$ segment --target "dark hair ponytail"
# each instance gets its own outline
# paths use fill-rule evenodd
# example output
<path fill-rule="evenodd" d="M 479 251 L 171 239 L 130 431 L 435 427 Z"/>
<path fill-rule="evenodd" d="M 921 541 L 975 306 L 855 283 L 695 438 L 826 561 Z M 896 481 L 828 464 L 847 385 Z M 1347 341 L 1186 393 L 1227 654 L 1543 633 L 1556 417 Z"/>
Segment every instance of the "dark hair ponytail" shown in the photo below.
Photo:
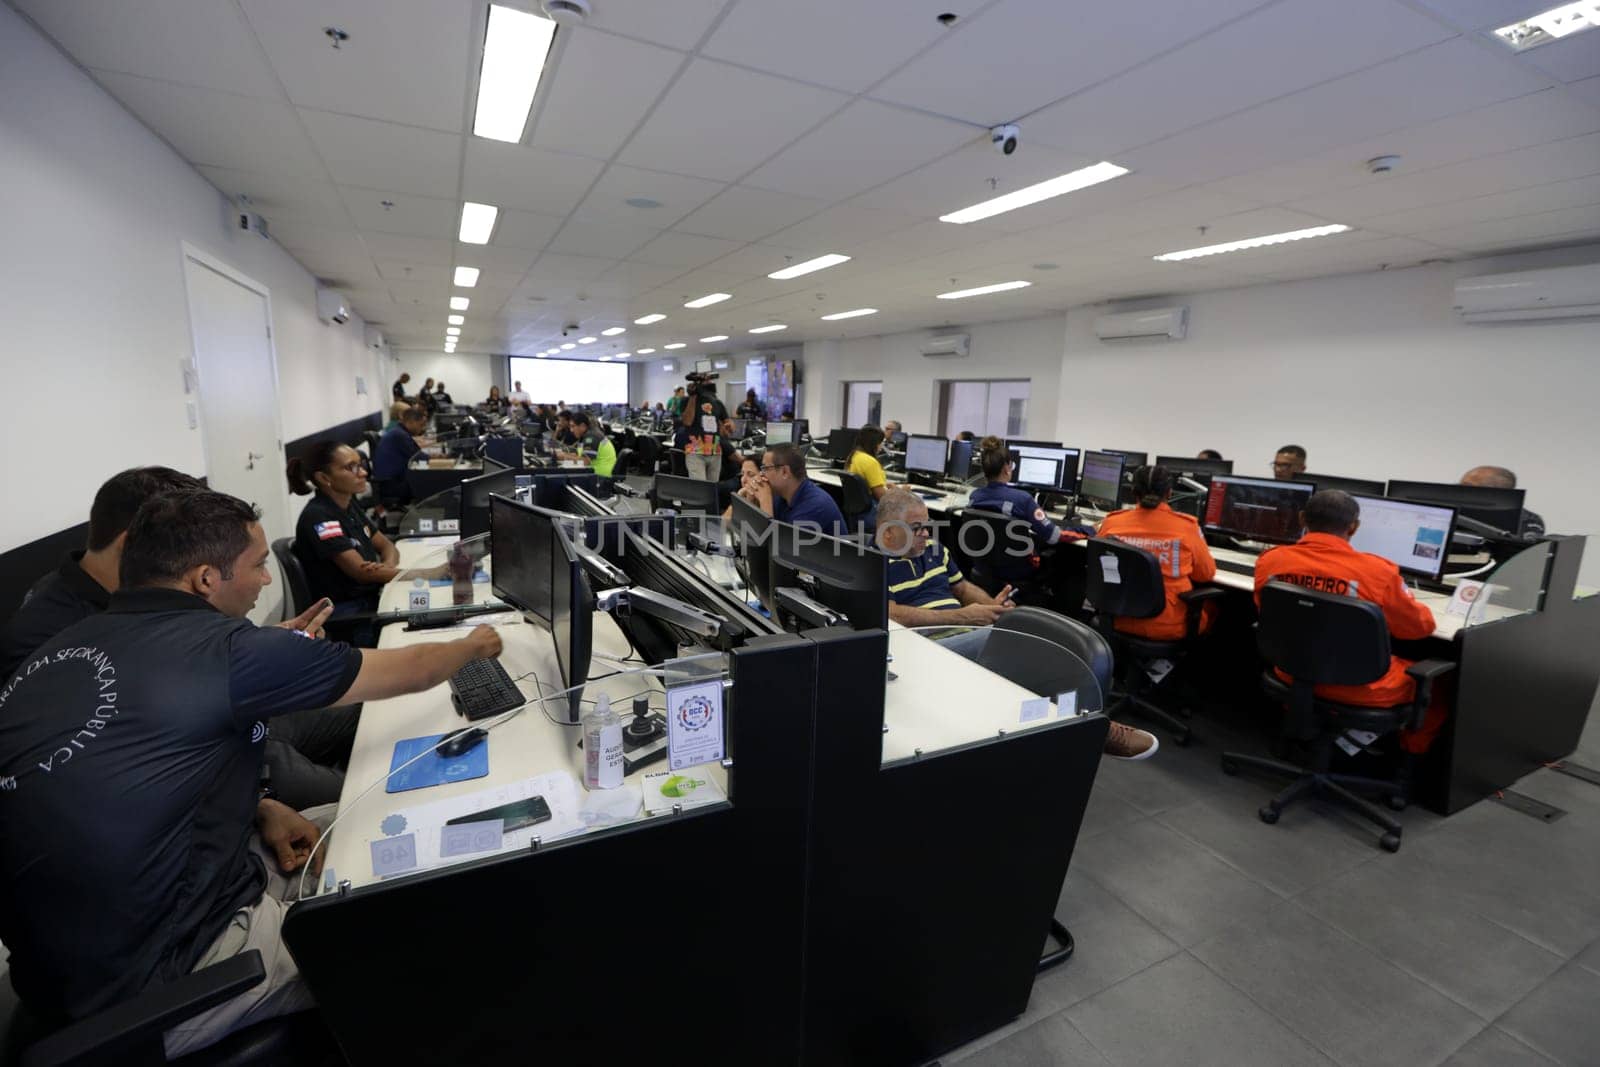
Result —
<path fill-rule="evenodd" d="M 1145 465 L 1136 469 L 1132 477 L 1132 488 L 1139 507 L 1149 509 L 1159 506 L 1170 494 L 1174 481 L 1173 472 L 1164 466 Z"/>
<path fill-rule="evenodd" d="M 858 430 L 854 442 L 854 450 L 862 452 L 873 457 L 886 439 L 883 430 L 874 424 L 865 424 Z"/>
<path fill-rule="evenodd" d="M 333 466 L 340 448 L 344 447 L 343 443 L 334 439 L 319 441 L 302 455 L 290 458 L 286 470 L 290 491 L 296 495 L 311 495 L 317 487 L 314 481 L 315 474 L 328 470 Z"/>
<path fill-rule="evenodd" d="M 992 481 L 1000 475 L 1009 460 L 1009 453 L 1003 440 L 999 436 L 991 435 L 983 438 L 979 444 L 980 468 L 986 480 Z"/>

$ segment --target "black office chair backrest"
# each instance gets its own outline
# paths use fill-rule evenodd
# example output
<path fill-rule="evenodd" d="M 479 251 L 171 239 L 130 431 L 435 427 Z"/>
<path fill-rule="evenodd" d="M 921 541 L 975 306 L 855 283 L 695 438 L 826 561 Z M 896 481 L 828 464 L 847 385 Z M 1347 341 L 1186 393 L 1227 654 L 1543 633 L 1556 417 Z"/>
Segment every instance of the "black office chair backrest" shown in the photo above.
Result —
<path fill-rule="evenodd" d="M 848 523 L 871 511 L 874 501 L 865 481 L 861 476 L 848 471 L 840 471 L 839 476 L 842 490 L 841 509 Z"/>
<path fill-rule="evenodd" d="M 1031 556 L 1037 548 L 1029 522 L 985 509 L 967 507 L 952 512 L 958 554 L 973 573 L 969 575 L 988 592 L 994 595 L 1005 583 L 1003 579 L 992 577 L 998 573 L 1009 574 L 1019 572 L 1019 564 L 1031 565 Z"/>
<path fill-rule="evenodd" d="M 382 435 L 381 431 L 368 429 L 363 431 L 363 436 L 368 446 L 368 452 L 369 458 L 375 457 L 376 450 L 381 439 Z"/>
<path fill-rule="evenodd" d="M 667 450 L 670 458 L 670 473 L 679 477 L 687 477 L 687 472 L 685 452 L 682 448 L 672 447 Z"/>
<path fill-rule="evenodd" d="M 633 449 L 625 447 L 617 451 L 614 469 L 614 476 L 620 478 L 632 472 L 632 468 L 636 454 Z"/>
<path fill-rule="evenodd" d="M 1086 543 L 1088 553 L 1085 596 L 1098 614 L 1115 617 L 1150 618 L 1161 614 L 1166 608 L 1166 594 L 1160 562 L 1157 556 L 1133 545 L 1110 538 L 1093 538 Z"/>
<path fill-rule="evenodd" d="M 1376 604 L 1348 595 L 1310 590 L 1281 581 L 1270 581 L 1260 592 L 1260 621 L 1257 633 L 1258 647 L 1263 657 L 1301 683 L 1359 685 L 1378 679 L 1390 666 L 1390 638 L 1382 612 Z"/>
<path fill-rule="evenodd" d="M 290 617 L 297 616 L 311 605 L 312 598 L 303 566 L 294 549 L 294 539 L 285 537 L 272 542 L 271 549 L 280 566 L 290 601 Z"/>
<path fill-rule="evenodd" d="M 1091 671 L 1103 695 L 1109 693 L 1114 669 L 1113 651 L 1104 636 L 1090 626 L 1045 608 L 1022 605 L 998 618 L 979 658 L 980 664 L 1038 694 L 1053 697 L 1077 685 L 1080 668 L 1062 663 L 1038 638 L 1068 651 Z M 1008 637 L 1012 634 L 1028 635 L 1024 637 Z"/>

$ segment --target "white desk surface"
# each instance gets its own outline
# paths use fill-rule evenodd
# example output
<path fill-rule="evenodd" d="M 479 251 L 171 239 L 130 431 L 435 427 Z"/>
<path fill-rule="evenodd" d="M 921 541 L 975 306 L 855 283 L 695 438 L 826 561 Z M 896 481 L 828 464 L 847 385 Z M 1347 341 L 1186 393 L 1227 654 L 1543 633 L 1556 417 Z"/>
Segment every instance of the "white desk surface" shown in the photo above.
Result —
<path fill-rule="evenodd" d="M 395 543 L 399 556 L 399 566 L 403 568 L 428 567 L 444 564 L 447 559 L 448 547 L 459 539 L 454 535 L 402 539 Z M 409 594 L 413 584 L 410 580 L 398 579 L 384 584 L 377 609 L 379 613 L 403 612 L 409 610 Z M 454 605 L 453 588 L 451 584 L 435 585 L 429 584 L 430 608 L 446 608 Z M 490 582 L 474 582 L 474 603 L 486 603 L 494 600 Z M 486 556 L 478 565 L 492 576 L 492 559 Z"/>
<path fill-rule="evenodd" d="M 583 754 L 577 746 L 581 728 L 554 724 L 535 703 L 491 730 L 488 738 L 490 774 L 485 777 L 390 794 L 381 783 L 362 796 L 363 791 L 388 775 L 395 744 L 403 739 L 449 732 L 470 725 L 454 711 L 447 682 L 431 689 L 364 705 L 339 806 L 340 822 L 330 836 L 326 865 L 334 868 L 336 878 L 360 886 L 374 881 L 369 843 L 381 837 L 380 820 L 393 811 L 480 792 L 545 773 L 567 771 L 575 777 L 582 796 Z M 504 645 L 501 662 L 526 696 L 537 697 L 535 678 L 542 682 L 547 695 L 561 687 L 550 633 L 541 627 L 519 622 L 496 626 Z M 606 692 L 620 718 L 627 722 L 633 696 L 644 690 L 661 693 L 660 680 L 630 673 L 588 684 L 583 695 L 589 701 Z M 619 658 L 628 654 L 627 642 L 610 617 L 599 612 L 594 619 L 595 656 Z M 463 631 L 442 630 L 410 632 L 392 625 L 381 632 L 380 648 L 393 648 L 460 637 Z M 726 792 L 727 774 L 719 764 L 696 767 Z M 625 779 L 635 788 L 644 773 L 668 769 L 663 760 Z M 590 671 L 596 675 L 611 673 L 618 665 L 597 658 Z"/>

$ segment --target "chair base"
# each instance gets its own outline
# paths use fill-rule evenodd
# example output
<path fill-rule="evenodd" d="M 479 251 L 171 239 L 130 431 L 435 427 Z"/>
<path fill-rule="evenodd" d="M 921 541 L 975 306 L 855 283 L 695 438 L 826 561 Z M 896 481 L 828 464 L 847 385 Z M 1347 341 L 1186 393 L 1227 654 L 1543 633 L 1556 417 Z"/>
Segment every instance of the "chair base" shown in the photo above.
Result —
<path fill-rule="evenodd" d="M 1036 967 L 1036 974 L 1042 973 L 1051 968 L 1067 961 L 1075 952 L 1075 941 L 1068 928 L 1057 919 L 1051 918 L 1050 934 L 1062 947 L 1042 955 Z"/>
<path fill-rule="evenodd" d="M 1389 805 L 1394 811 L 1403 809 L 1407 802 L 1404 786 L 1398 783 L 1359 776 L 1318 771 L 1268 758 L 1235 753 L 1225 753 L 1220 760 L 1225 774 L 1236 775 L 1245 768 L 1291 777 L 1293 781 L 1258 811 L 1262 822 L 1275 824 L 1284 808 L 1308 794 L 1323 796 L 1359 814 L 1385 831 L 1379 840 L 1380 847 L 1392 853 L 1399 851 L 1403 827 L 1396 820 L 1351 790 L 1355 789 L 1386 794 Z"/>
<path fill-rule="evenodd" d="M 1118 699 L 1106 712 L 1107 717 L 1115 720 L 1120 712 L 1130 709 L 1158 723 L 1172 733 L 1172 742 L 1181 748 L 1186 746 L 1192 741 L 1192 729 L 1184 719 L 1156 705 L 1143 697 L 1132 694 L 1114 694 Z"/>

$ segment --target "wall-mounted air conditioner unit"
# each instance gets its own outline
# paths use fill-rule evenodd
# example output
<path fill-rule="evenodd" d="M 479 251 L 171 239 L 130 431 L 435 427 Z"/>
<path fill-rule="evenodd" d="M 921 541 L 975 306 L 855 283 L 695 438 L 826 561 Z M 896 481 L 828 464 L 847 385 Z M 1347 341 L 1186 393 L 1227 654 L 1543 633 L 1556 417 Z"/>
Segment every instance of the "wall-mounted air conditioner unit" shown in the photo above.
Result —
<path fill-rule="evenodd" d="M 322 288 L 317 290 L 316 299 L 318 316 L 324 321 L 335 324 L 342 324 L 348 321 L 351 315 L 345 295 L 337 290 Z"/>
<path fill-rule="evenodd" d="M 384 337 L 381 331 L 376 328 L 371 326 L 367 326 L 364 331 L 364 342 L 366 346 L 372 349 L 381 351 L 384 347 L 385 341 Z"/>
<path fill-rule="evenodd" d="M 1520 321 L 1600 315 L 1600 263 L 1499 274 L 1459 279 L 1454 286 L 1454 306 L 1466 323 Z"/>
<path fill-rule="evenodd" d="M 928 338 L 920 347 L 921 354 L 927 358 L 953 358 L 967 357 L 970 352 L 970 334 L 937 334 Z"/>
<path fill-rule="evenodd" d="M 1186 334 L 1188 307 L 1182 306 L 1107 314 L 1095 318 L 1094 329 L 1097 337 L 1104 342 L 1120 342 L 1183 339 Z"/>

